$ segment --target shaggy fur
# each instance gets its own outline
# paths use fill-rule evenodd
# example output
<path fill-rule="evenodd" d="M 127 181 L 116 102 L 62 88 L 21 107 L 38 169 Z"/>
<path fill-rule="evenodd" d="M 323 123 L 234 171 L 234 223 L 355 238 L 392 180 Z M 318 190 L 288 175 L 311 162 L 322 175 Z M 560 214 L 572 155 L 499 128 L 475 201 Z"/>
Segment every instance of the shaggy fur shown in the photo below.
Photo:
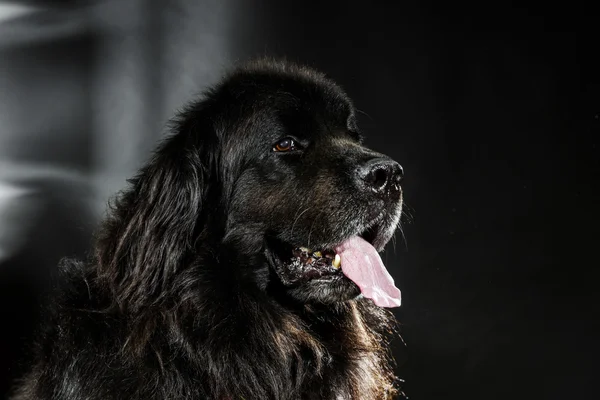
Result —
<path fill-rule="evenodd" d="M 316 71 L 282 62 L 257 61 L 237 69 L 199 100 L 190 104 L 174 121 L 171 135 L 112 204 L 96 238 L 93 257 L 87 262 L 65 260 L 61 266 L 63 282 L 52 299 L 39 333 L 34 362 L 28 374 L 17 385 L 14 399 L 145 399 L 390 399 L 397 391 L 387 348 L 389 334 L 393 333 L 393 316 L 367 299 L 358 297 L 357 287 L 347 279 L 284 284 L 272 261 L 284 243 L 297 246 L 307 243 L 324 248 L 366 228 L 374 210 L 389 210 L 369 239 L 379 250 L 388 241 L 398 222 L 400 200 L 376 200 L 355 185 L 355 166 L 381 155 L 362 146 L 351 101 L 339 87 Z M 286 154 L 273 151 L 273 144 L 283 137 L 294 137 L 303 150 Z"/>

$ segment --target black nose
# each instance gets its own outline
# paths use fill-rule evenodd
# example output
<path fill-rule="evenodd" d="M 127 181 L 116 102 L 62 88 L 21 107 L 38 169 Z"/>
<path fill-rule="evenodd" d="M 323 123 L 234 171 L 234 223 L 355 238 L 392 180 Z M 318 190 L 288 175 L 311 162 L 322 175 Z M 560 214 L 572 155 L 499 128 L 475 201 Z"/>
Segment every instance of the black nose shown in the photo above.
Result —
<path fill-rule="evenodd" d="M 359 170 L 359 176 L 362 180 L 367 188 L 379 195 L 383 195 L 388 196 L 394 193 L 399 193 L 400 189 L 400 183 L 404 175 L 402 167 L 396 162 L 388 158 L 374 158 L 363 164 Z"/>

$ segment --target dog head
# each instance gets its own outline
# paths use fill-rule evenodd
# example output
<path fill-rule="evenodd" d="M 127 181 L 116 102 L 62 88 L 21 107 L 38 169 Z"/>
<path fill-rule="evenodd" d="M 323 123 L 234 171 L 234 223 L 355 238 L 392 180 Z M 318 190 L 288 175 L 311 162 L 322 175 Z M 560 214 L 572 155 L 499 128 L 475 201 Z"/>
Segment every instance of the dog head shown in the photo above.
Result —
<path fill-rule="evenodd" d="M 131 261 L 135 265 L 158 258 L 168 268 L 174 270 L 197 251 L 200 242 L 220 250 L 219 265 L 232 269 L 231 275 L 251 280 L 260 290 L 306 302 L 332 303 L 352 299 L 361 293 L 383 307 L 399 306 L 400 294 L 377 254 L 392 237 L 400 220 L 402 201 L 401 181 L 403 174 L 401 166 L 390 158 L 364 146 L 356 121 L 356 111 L 351 101 L 341 88 L 317 71 L 285 63 L 262 61 L 249 64 L 233 72 L 199 101 L 193 103 L 182 112 L 175 124 L 176 134 L 165 142 L 154 159 L 134 182 L 138 196 L 129 200 L 147 203 L 145 209 L 136 206 L 138 225 L 147 230 L 138 234 L 154 238 L 154 244 L 146 244 L 144 249 L 133 249 L 126 245 L 104 257 L 134 257 L 138 250 L 143 250 L 143 256 Z"/>
<path fill-rule="evenodd" d="M 402 193 L 400 185 L 403 174 L 402 167 L 391 159 L 364 146 L 356 121 L 356 111 L 351 101 L 341 88 L 315 71 L 284 64 L 258 63 L 240 70 L 221 86 L 215 97 L 238 117 L 226 122 L 232 124 L 223 130 L 224 149 L 222 170 L 230 174 L 227 200 L 226 235 L 236 243 L 235 248 L 247 249 L 248 260 L 254 260 L 253 255 L 262 254 L 270 268 L 273 282 L 261 281 L 265 286 L 278 287 L 302 301 L 334 302 L 355 297 L 361 292 L 381 305 L 396 306 L 400 297 L 377 255 L 395 232 L 401 215 Z"/>

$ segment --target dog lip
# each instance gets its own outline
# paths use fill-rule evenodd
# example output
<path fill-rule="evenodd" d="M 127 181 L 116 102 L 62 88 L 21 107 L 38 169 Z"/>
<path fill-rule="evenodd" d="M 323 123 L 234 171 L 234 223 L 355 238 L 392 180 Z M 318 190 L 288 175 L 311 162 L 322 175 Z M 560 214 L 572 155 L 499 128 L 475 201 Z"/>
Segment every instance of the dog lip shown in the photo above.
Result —
<path fill-rule="evenodd" d="M 336 238 L 335 241 L 311 244 L 311 246 L 306 245 L 298 246 L 290 246 L 308 250 L 306 251 L 310 252 L 320 251 L 323 252 L 331 251 L 349 238 L 355 236 L 360 236 L 372 245 L 373 245 L 386 229 L 384 221 L 387 214 L 386 210 L 382 210 L 377 216 L 373 218 L 367 223 L 359 225 L 358 229 L 353 230 L 340 238 Z M 376 232 L 374 236 L 370 231 L 375 229 Z"/>
<path fill-rule="evenodd" d="M 364 239 L 373 246 L 375 247 L 378 252 L 383 251 L 386 245 L 392 237 L 395 230 L 395 225 L 399 218 L 396 212 L 389 212 L 389 210 L 383 210 L 378 216 L 373 219 L 367 224 L 364 227 L 357 235 Z"/>
<path fill-rule="evenodd" d="M 363 228 L 356 234 L 364 239 L 372 245 L 374 245 L 374 243 L 380 235 L 384 224 L 383 222 L 385 218 L 386 212 L 382 211 L 378 216 L 372 219 L 369 223 L 365 224 Z M 373 229 L 375 231 L 373 234 Z"/>
<path fill-rule="evenodd" d="M 288 254 L 292 254 L 293 249 L 302 249 L 309 253 L 322 252 L 323 254 L 331 252 L 335 257 L 335 248 L 348 239 L 354 236 L 360 236 L 376 248 L 377 241 L 383 237 L 387 227 L 386 226 L 385 219 L 387 214 L 386 210 L 382 210 L 378 215 L 367 222 L 368 223 L 359 224 L 357 228 L 348 232 L 342 237 L 336 238 L 332 241 L 317 243 L 313 243 L 309 245 L 292 243 L 276 239 L 276 243 L 267 243 L 267 246 L 277 254 L 279 258 L 283 258 Z"/>

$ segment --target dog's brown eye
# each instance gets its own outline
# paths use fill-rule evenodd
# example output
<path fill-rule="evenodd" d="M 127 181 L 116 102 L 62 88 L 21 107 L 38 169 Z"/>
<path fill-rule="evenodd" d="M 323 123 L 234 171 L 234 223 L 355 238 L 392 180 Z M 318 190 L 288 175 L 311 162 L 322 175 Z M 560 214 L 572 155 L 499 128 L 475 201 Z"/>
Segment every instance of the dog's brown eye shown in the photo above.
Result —
<path fill-rule="evenodd" d="M 273 148 L 273 151 L 281 152 L 285 152 L 290 151 L 295 149 L 296 145 L 293 139 L 289 138 L 284 138 L 276 143 Z"/>

